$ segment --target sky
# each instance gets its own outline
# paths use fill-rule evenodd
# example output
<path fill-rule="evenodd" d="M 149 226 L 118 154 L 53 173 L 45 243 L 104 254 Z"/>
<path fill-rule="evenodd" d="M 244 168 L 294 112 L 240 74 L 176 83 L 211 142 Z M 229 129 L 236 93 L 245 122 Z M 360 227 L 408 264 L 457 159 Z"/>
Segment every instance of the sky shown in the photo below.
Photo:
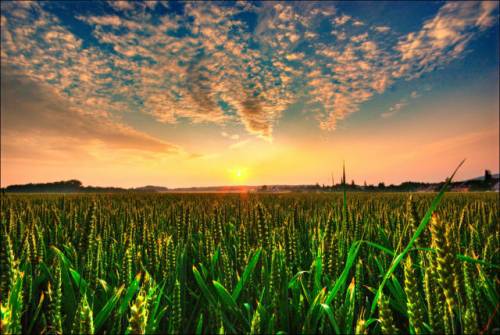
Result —
<path fill-rule="evenodd" d="M 229 185 L 302 184 L 339 182 L 344 160 L 348 179 L 360 184 L 397 183 L 410 180 L 435 182 L 445 180 L 464 157 L 466 161 L 457 176 L 458 180 L 482 175 L 485 169 L 499 171 L 499 10 L 497 1 L 473 2 L 171 2 L 152 1 L 138 2 L 115 1 L 105 2 L 1 2 L 1 185 L 79 179 L 85 185 L 133 187 L 155 184 L 170 187 Z"/>

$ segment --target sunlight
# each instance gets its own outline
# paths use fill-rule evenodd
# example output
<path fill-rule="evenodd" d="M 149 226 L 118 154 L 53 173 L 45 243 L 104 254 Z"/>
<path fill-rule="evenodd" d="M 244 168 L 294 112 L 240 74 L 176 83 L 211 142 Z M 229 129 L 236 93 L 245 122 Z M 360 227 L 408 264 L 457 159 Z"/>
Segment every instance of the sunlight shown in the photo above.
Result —
<path fill-rule="evenodd" d="M 241 182 L 245 181 L 247 177 L 247 173 L 248 169 L 247 168 L 237 167 L 236 168 L 230 169 L 229 170 L 230 176 L 231 174 L 231 179 L 235 182 Z"/>

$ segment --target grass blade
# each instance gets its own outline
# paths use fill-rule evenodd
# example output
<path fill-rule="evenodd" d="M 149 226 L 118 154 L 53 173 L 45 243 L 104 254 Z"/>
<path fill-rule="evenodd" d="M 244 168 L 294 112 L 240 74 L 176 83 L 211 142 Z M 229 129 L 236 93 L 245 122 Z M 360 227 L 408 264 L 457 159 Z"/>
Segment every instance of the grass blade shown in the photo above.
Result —
<path fill-rule="evenodd" d="M 323 303 L 321 306 L 323 310 L 327 316 L 333 329 L 336 334 L 341 334 L 340 330 L 332 311 L 331 307 L 328 305 Z"/>
<path fill-rule="evenodd" d="M 33 317 L 31 318 L 27 333 L 31 335 L 32 331 L 34 325 L 37 320 L 41 309 L 43 304 L 45 295 L 44 296 L 43 290 L 41 293 L 39 302 L 36 309 Z"/>
<path fill-rule="evenodd" d="M 217 305 L 215 297 L 212 294 L 209 289 L 204 280 L 197 269 L 193 264 L 193 272 L 195 279 L 199 286 L 203 294 L 206 299 L 212 306 L 216 307 Z"/>
<path fill-rule="evenodd" d="M 426 227 L 433 213 L 437 207 L 440 202 L 453 178 L 460 167 L 461 167 L 465 160 L 463 160 L 457 167 L 451 176 L 448 178 L 438 194 L 434 199 L 431 204 L 425 215 L 422 219 L 411 239 L 403 251 L 394 258 L 389 269 L 386 273 L 382 281 L 382 282 L 378 288 L 372 303 L 370 314 L 373 314 L 377 306 L 378 300 L 386 282 L 399 264 L 402 261 L 406 254 L 411 248 L 417 239 Z"/>
<path fill-rule="evenodd" d="M 203 326 L 203 313 L 201 313 L 197 325 L 195 334 L 197 335 L 201 335 L 202 334 Z"/>
<path fill-rule="evenodd" d="M 139 286 L 142 274 L 139 272 L 135 277 L 131 284 L 129 286 L 123 300 L 122 301 L 119 307 L 118 311 L 118 315 L 122 315 L 127 309 L 131 300 L 139 289 Z"/>
<path fill-rule="evenodd" d="M 349 272 L 354 263 L 361 245 L 361 241 L 355 241 L 351 246 L 349 250 L 347 259 L 346 264 L 342 273 L 338 279 L 335 282 L 334 286 L 327 296 L 326 301 L 327 304 L 330 304 L 342 286 L 346 283 Z"/>
<path fill-rule="evenodd" d="M 234 290 L 232 294 L 232 298 L 236 301 L 237 301 L 240 294 L 249 278 L 255 267 L 258 261 L 261 254 L 262 249 L 259 249 L 252 257 L 248 263 L 243 273 Z"/>
<path fill-rule="evenodd" d="M 213 284 L 219 297 L 220 297 L 223 303 L 227 306 L 236 310 L 238 309 L 238 307 L 235 301 L 229 293 L 224 286 L 217 281 L 213 279 Z"/>
<path fill-rule="evenodd" d="M 117 304 L 119 300 L 124 289 L 124 285 L 122 285 L 117 291 L 108 301 L 99 312 L 96 317 L 94 321 L 95 332 L 97 333 L 111 314 L 111 313 Z"/>

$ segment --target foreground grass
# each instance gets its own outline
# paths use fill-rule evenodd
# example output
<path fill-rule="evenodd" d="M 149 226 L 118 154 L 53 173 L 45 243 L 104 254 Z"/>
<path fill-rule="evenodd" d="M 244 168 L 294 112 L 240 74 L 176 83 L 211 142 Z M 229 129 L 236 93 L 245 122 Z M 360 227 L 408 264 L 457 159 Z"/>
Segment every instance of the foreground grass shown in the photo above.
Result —
<path fill-rule="evenodd" d="M 410 197 L 406 194 L 349 194 L 345 202 L 341 194 L 306 194 L 271 195 L 188 194 L 50 195 L 9 195 L 2 198 L 1 216 L 0 295 L 3 333 L 132 333 L 414 333 L 491 332 L 500 326 L 498 315 L 499 260 L 498 193 L 446 194 L 431 217 L 434 194 L 420 194 Z"/>

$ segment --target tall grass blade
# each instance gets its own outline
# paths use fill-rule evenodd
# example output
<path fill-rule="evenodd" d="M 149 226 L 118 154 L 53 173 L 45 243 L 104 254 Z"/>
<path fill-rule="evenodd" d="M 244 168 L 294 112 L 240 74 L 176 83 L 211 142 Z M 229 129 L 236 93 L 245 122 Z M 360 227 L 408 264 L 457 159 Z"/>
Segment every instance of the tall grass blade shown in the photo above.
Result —
<path fill-rule="evenodd" d="M 389 269 L 386 273 L 377 291 L 373 300 L 370 313 L 373 314 L 377 306 L 378 301 L 381 293 L 386 282 L 399 264 L 403 259 L 406 254 L 412 247 L 416 240 L 425 229 L 433 213 L 437 207 L 440 202 L 453 178 L 458 170 L 463 164 L 465 161 L 464 159 L 457 167 L 450 177 L 448 178 L 438 194 L 434 199 L 418 227 L 407 245 L 401 253 L 396 256 L 393 260 Z"/>

